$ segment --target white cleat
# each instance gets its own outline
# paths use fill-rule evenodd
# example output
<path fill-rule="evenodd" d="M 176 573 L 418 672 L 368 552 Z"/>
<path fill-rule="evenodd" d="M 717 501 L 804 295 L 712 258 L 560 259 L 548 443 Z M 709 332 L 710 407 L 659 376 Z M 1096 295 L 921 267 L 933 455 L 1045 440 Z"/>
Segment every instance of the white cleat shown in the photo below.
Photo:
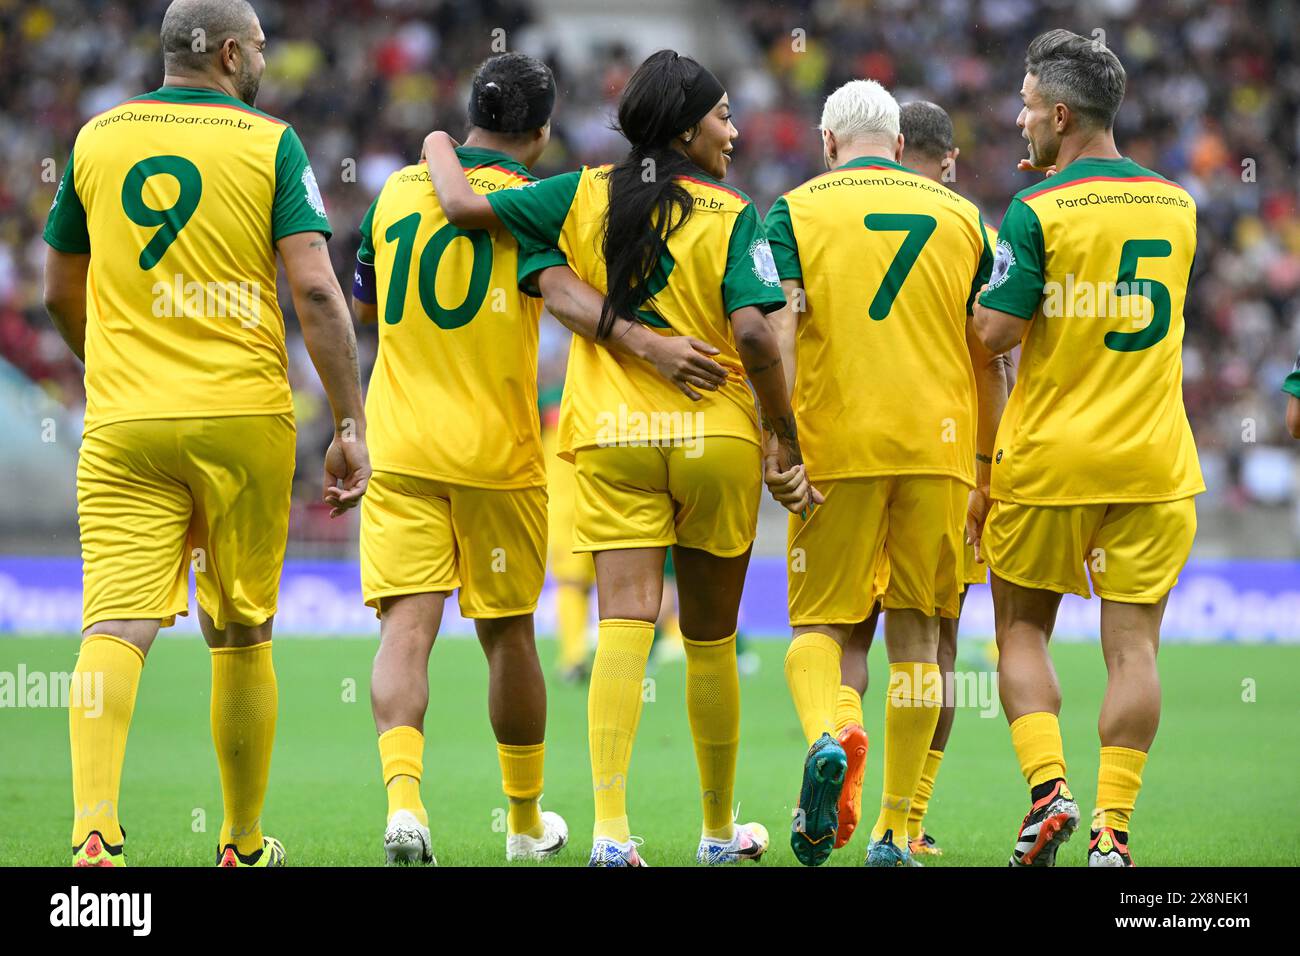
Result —
<path fill-rule="evenodd" d="M 640 838 L 632 836 L 627 843 L 619 843 L 609 838 L 599 838 L 594 843 L 588 865 L 590 867 L 649 867 L 639 854 L 637 849 L 641 842 Z"/>
<path fill-rule="evenodd" d="M 429 829 L 420 823 L 413 813 L 408 810 L 399 810 L 389 819 L 384 837 L 384 842 L 388 865 L 406 865 L 417 864 L 438 865 L 432 852 Z"/>
<path fill-rule="evenodd" d="M 735 823 L 733 836 L 730 841 L 725 841 L 702 837 L 697 852 L 696 862 L 707 865 L 719 865 L 737 863 L 744 861 L 759 862 L 769 846 L 769 833 L 763 825 L 752 822 L 744 824 Z"/>
<path fill-rule="evenodd" d="M 526 834 L 511 834 L 507 836 L 506 851 L 506 858 L 508 862 L 527 860 L 539 861 L 547 859 L 561 851 L 568 842 L 568 825 L 559 814 L 551 811 L 542 811 L 541 816 L 543 835 L 535 838 Z"/>

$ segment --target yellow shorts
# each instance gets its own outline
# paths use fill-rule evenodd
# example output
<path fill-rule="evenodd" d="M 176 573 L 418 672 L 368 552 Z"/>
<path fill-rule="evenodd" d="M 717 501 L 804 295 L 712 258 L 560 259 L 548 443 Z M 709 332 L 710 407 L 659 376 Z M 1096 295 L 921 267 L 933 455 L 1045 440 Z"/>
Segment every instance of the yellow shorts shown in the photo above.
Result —
<path fill-rule="evenodd" d="M 755 537 L 759 499 L 762 483 L 759 445 L 737 437 L 706 436 L 695 446 L 617 446 L 578 449 L 575 462 L 577 485 L 574 549 L 580 552 L 678 545 L 725 557 L 740 555 L 750 548 Z"/>
<path fill-rule="evenodd" d="M 792 626 L 855 623 L 865 618 L 882 592 L 884 609 L 915 609 L 927 614 L 957 617 L 961 590 L 963 530 L 969 487 L 953 477 L 927 475 L 835 479 L 816 484 L 826 499 L 806 519 L 792 514 L 788 526 L 789 613 Z"/>
<path fill-rule="evenodd" d="M 575 465 L 555 455 L 556 438 L 554 429 L 543 429 L 543 447 L 545 452 L 548 484 L 548 565 L 551 576 L 558 581 L 590 587 L 595 583 L 594 561 L 590 553 L 573 551 L 576 489 Z"/>
<path fill-rule="evenodd" d="M 476 487 L 376 470 L 362 501 L 360 546 L 362 590 L 365 603 L 378 611 L 381 598 L 408 594 L 458 591 L 461 614 L 469 618 L 500 618 L 533 613 L 536 607 L 545 573 L 547 503 L 545 488 L 497 489 Z"/>
<path fill-rule="evenodd" d="M 1195 498 L 1190 497 L 1174 501 L 1155 503 L 1105 503 L 1068 506 L 1036 506 L 997 501 L 991 507 L 983 533 L 982 548 L 986 562 L 996 576 L 1020 586 L 1090 597 L 1088 575 L 1096 595 L 1106 600 L 1129 603 L 1156 603 L 1174 586 L 1188 558 L 1196 530 Z"/>
<path fill-rule="evenodd" d="M 176 614 L 187 614 L 189 567 L 195 567 L 197 602 L 220 628 L 231 622 L 251 626 L 262 624 L 275 613 L 287 535 L 295 452 L 295 427 L 291 414 L 129 421 L 102 425 L 83 436 L 77 472 L 77 496 L 83 563 L 83 630 L 103 620 L 160 619 L 163 627 L 173 625 Z"/>

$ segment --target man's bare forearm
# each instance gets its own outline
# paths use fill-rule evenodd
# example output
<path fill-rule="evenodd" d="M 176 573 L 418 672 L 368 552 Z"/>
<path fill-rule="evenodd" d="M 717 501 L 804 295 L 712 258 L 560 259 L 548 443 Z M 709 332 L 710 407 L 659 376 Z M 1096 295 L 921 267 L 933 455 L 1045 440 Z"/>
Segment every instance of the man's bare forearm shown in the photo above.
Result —
<path fill-rule="evenodd" d="M 336 430 L 342 430 L 350 420 L 357 436 L 364 436 L 364 407 L 360 388 L 356 338 L 351 316 L 344 302 L 342 291 L 335 289 L 314 289 L 294 296 L 305 343 L 332 409 Z"/>
<path fill-rule="evenodd" d="M 800 281 L 787 279 L 781 283 L 787 302 L 787 307 L 768 316 L 777 336 L 787 387 L 793 397 L 797 373 L 797 332 L 799 322 L 807 308 L 806 293 Z"/>
<path fill-rule="evenodd" d="M 977 411 L 976 459 L 977 485 L 986 488 L 990 481 L 998 427 L 1008 398 L 1007 374 L 1008 357 L 990 352 L 975 331 L 973 321 L 968 322 L 967 342 L 976 382 Z"/>

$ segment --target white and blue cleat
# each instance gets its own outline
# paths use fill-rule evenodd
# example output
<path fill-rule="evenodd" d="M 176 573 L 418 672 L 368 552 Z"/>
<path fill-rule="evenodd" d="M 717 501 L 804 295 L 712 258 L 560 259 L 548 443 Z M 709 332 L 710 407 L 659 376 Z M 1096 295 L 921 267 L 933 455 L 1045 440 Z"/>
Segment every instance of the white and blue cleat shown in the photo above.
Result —
<path fill-rule="evenodd" d="M 711 866 L 738 863 L 748 861 L 759 862 L 769 846 L 769 834 L 765 827 L 757 822 L 734 825 L 734 833 L 731 841 L 725 841 L 702 837 L 697 851 L 696 862 L 702 864 Z"/>
<path fill-rule="evenodd" d="M 648 865 L 640 856 L 637 849 L 641 842 L 637 837 L 631 837 L 628 842 L 622 843 L 606 838 L 599 838 L 594 843 L 588 865 L 590 867 L 647 867 Z"/>

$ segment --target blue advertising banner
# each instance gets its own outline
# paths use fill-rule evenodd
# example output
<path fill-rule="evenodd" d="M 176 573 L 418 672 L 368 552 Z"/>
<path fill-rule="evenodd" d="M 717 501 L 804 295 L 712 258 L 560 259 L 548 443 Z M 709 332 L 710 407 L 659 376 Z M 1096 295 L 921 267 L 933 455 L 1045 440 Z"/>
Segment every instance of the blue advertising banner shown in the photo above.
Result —
<path fill-rule="evenodd" d="M 1183 642 L 1243 642 L 1300 643 L 1300 561 L 1216 560 L 1190 562 L 1170 597 L 1162 632 L 1163 640 Z M 275 632 L 280 636 L 344 636 L 377 635 L 379 627 L 373 611 L 361 602 L 358 566 L 352 561 L 288 561 L 283 574 Z M 78 558 L 0 556 L 0 635 L 76 635 L 81 629 L 81 566 Z M 741 628 L 752 637 L 783 637 L 787 635 L 785 569 L 780 557 L 755 558 L 750 569 L 741 611 Z M 1062 601 L 1055 636 L 1079 641 L 1097 638 L 1100 602 L 1067 595 Z M 988 586 L 974 586 L 968 598 L 962 618 L 963 634 L 992 636 L 993 616 Z M 553 590 L 548 582 L 537 612 L 537 632 L 548 635 L 554 628 Z M 442 632 L 449 634 L 473 634 L 472 623 L 458 615 L 454 599 L 448 603 Z M 194 614 L 179 620 L 171 632 L 198 633 Z"/>

